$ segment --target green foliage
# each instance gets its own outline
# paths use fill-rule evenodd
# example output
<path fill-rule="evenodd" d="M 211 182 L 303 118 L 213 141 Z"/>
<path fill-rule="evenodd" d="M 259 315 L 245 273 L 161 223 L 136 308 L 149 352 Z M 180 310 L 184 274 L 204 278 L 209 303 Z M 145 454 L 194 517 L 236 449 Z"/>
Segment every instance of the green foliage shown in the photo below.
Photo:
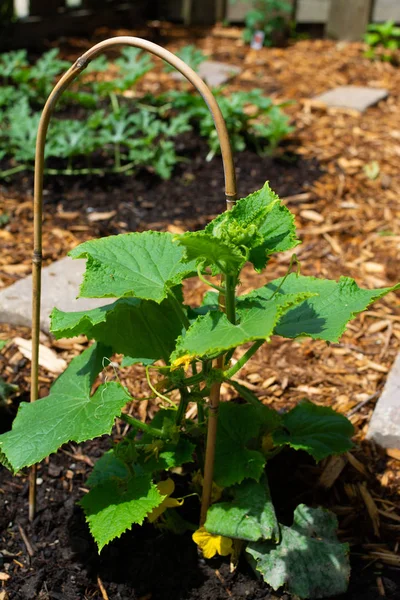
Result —
<path fill-rule="evenodd" d="M 294 521 L 291 527 L 280 525 L 281 535 L 281 542 L 277 545 L 272 541 L 251 542 L 247 547 L 247 551 L 255 561 L 257 571 L 261 573 L 264 579 L 268 583 L 276 590 L 286 584 L 289 592 L 303 599 L 309 599 L 329 597 L 339 595 L 346 591 L 350 573 L 348 558 L 349 549 L 348 545 L 339 543 L 336 536 L 337 520 L 333 514 L 320 508 L 314 509 L 300 504 L 296 509 L 294 515 Z"/>
<path fill-rule="evenodd" d="M 176 52 L 176 56 L 178 57 L 195 71 L 197 71 L 200 65 L 207 60 L 207 56 L 201 50 L 197 48 L 193 45 L 186 45 Z M 165 72 L 173 72 L 176 70 L 172 66 L 167 63 L 164 67 Z"/>
<path fill-rule="evenodd" d="M 246 13 L 245 20 L 245 29 L 243 35 L 245 42 L 250 43 L 256 31 L 261 31 L 265 34 L 264 41 L 264 45 L 269 47 L 275 44 L 278 36 L 283 34 L 286 30 L 288 17 L 291 13 L 293 5 L 285 0 L 248 0 L 251 9 Z M 230 0 L 234 3 L 237 0 Z"/>
<path fill-rule="evenodd" d="M 274 151 L 281 141 L 295 129 L 290 126 L 288 117 L 282 110 L 282 105 L 274 105 L 269 97 L 265 96 L 261 89 L 255 89 L 248 92 L 235 92 L 227 95 L 221 89 L 213 91 L 225 120 L 233 150 L 239 152 L 250 146 L 260 154 L 268 154 Z M 160 99 L 172 106 L 174 111 L 183 111 L 189 118 L 202 137 L 206 139 L 210 149 L 207 159 L 211 160 L 220 151 L 218 138 L 212 117 L 202 98 L 189 92 L 171 91 Z"/>
<path fill-rule="evenodd" d="M 176 137 L 194 129 L 207 139 L 210 147 L 209 159 L 219 152 L 219 144 L 212 119 L 202 98 L 185 92 L 157 97 L 150 95 L 133 102 L 126 97 L 129 92 L 153 66 L 151 59 L 137 48 L 124 48 L 112 71 L 105 56 L 95 58 L 75 84 L 65 92 L 57 105 L 58 119 L 51 120 L 46 143 L 46 159 L 53 159 L 54 166 L 45 170 L 49 174 L 79 175 L 102 174 L 108 172 L 130 174 L 146 168 L 163 179 L 169 179 L 177 163 L 181 160 L 176 151 Z M 0 55 L 0 158 L 11 160 L 10 168 L 0 172 L 0 177 L 6 178 L 17 172 L 33 168 L 36 138 L 41 108 L 61 74 L 70 66 L 59 58 L 57 49 L 51 49 L 30 66 L 25 50 Z M 242 150 L 250 144 L 259 152 L 273 152 L 279 143 L 292 129 L 289 125 L 287 116 L 258 90 L 243 94 L 239 93 L 226 98 L 217 91 L 235 149 Z M 192 45 L 182 50 L 182 58 L 195 67 L 204 60 L 204 55 Z M 78 107 L 82 118 L 71 120 L 68 102 Z M 93 167 L 91 157 L 94 155 L 99 166 Z M 98 73 L 110 70 L 110 74 L 99 77 Z M 251 116 L 247 114 L 249 106 L 255 109 Z"/>
<path fill-rule="evenodd" d="M 329 407 L 320 407 L 307 401 L 303 401 L 283 416 L 281 426 L 273 432 L 273 441 L 277 446 L 288 445 L 297 450 L 307 451 L 317 462 L 333 454 L 341 454 L 352 448 L 351 437 L 354 433 L 354 429 L 351 423 L 342 415 L 337 413 Z"/>
<path fill-rule="evenodd" d="M 214 471 L 215 494 L 205 524 L 195 535 L 211 557 L 218 547 L 225 556 L 233 546 L 230 538 L 239 539 L 265 579 L 275 588 L 285 585 L 300 598 L 317 598 L 345 591 L 349 571 L 346 546 L 336 541 L 336 518 L 322 510 L 298 506 L 292 527 L 278 524 L 264 467 L 281 451 L 303 450 L 317 461 L 350 450 L 353 428 L 349 420 L 331 409 L 304 401 L 284 415 L 263 405 L 251 391 L 232 378 L 273 333 L 288 338 L 306 336 L 336 342 L 345 330 L 346 324 L 368 305 L 400 286 L 374 290 L 362 290 L 351 278 L 342 278 L 337 282 L 290 273 L 294 257 L 285 276 L 239 297 L 236 292 L 244 262 L 249 261 L 257 272 L 264 268 L 271 254 L 294 248 L 298 243 L 292 215 L 266 184 L 262 189 L 237 202 L 236 206 L 210 222 L 203 231 L 178 235 L 157 232 L 131 233 L 86 242 L 71 251 L 71 257 L 86 259 L 86 270 L 81 288 L 82 297 L 116 298 L 111 304 L 90 311 L 67 313 L 54 309 L 50 328 L 57 338 L 83 334 L 97 341 L 73 361 L 52 387 L 49 396 L 31 404 L 22 403 L 11 431 L 0 436 L 0 462 L 15 472 L 43 459 L 69 441 L 82 442 L 111 432 L 116 417 L 131 426 L 128 434 L 98 461 L 89 480 L 90 491 L 81 502 L 99 549 L 143 519 L 180 531 L 194 528 L 178 510 L 185 498 L 198 494 L 204 466 L 206 425 L 215 416 L 207 401 L 214 386 L 222 382 L 234 388 L 242 399 L 238 402 L 222 402 L 219 409 Z M 131 398 L 126 389 L 107 374 L 98 388 L 95 379 L 114 353 L 125 354 L 123 365 L 143 363 L 151 397 L 160 405 L 151 423 L 145 423 L 122 411 Z M 221 293 L 221 298 L 209 292 L 200 308 L 187 307 L 184 302 L 181 282 L 197 273 L 201 279 Z M 188 403 L 197 403 L 198 418 L 186 418 Z M 235 350 L 252 341 L 236 361 L 229 362 Z M 209 276 L 223 274 L 219 286 L 209 281 Z M 173 497 L 175 484 L 184 492 L 182 498 Z M 118 369 L 114 366 L 114 378 L 118 380 Z"/>
<path fill-rule="evenodd" d="M 246 478 L 241 484 L 230 489 L 233 497 L 230 502 L 220 502 L 212 505 L 208 511 L 205 526 L 208 532 L 231 538 L 254 542 L 265 539 L 279 542 L 280 535 L 278 522 L 275 513 L 266 476 L 263 476 L 259 482 Z"/>
<path fill-rule="evenodd" d="M 388 20 L 387 22 L 379 24 L 370 24 L 364 37 L 365 42 L 368 46 L 368 48 L 364 55 L 369 58 L 376 61 L 376 59 L 397 64 L 398 62 L 398 51 L 400 48 L 400 27 L 396 27 L 394 20 Z"/>

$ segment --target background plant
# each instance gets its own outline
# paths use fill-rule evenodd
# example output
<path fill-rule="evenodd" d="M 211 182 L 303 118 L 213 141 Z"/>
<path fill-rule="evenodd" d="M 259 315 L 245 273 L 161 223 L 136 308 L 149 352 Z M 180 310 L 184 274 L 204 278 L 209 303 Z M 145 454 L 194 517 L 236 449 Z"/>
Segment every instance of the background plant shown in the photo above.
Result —
<path fill-rule="evenodd" d="M 90 490 L 81 501 L 91 531 L 100 549 L 135 524 L 142 524 L 144 520 L 181 532 L 196 529 L 192 537 L 207 557 L 229 554 L 234 563 L 241 550 L 275 589 L 283 585 L 300 598 L 316 598 L 345 592 L 349 575 L 348 546 L 336 540 L 337 519 L 327 511 L 300 505 L 295 509 L 292 524 L 280 523 L 272 499 L 264 466 L 286 447 L 307 452 L 317 461 L 351 449 L 352 423 L 329 408 L 305 401 L 283 415 L 262 404 L 250 390 L 233 378 L 254 354 L 273 334 L 292 339 L 302 335 L 333 342 L 341 337 L 348 321 L 374 301 L 399 287 L 370 290 L 359 288 L 354 280 L 343 276 L 338 282 L 301 275 L 295 254 L 286 276 L 265 283 L 265 272 L 260 277 L 261 287 L 241 296 L 236 291 L 243 265 L 250 262 L 258 273 L 264 270 L 272 253 L 291 250 L 299 244 L 292 215 L 266 183 L 263 189 L 239 201 L 234 208 L 211 221 L 204 230 L 178 235 L 151 231 L 113 236 L 83 243 L 69 253 L 74 258 L 87 260 L 80 296 L 116 298 L 110 304 L 90 311 L 67 313 L 54 309 L 50 328 L 57 339 L 83 334 L 96 342 L 74 359 L 52 387 L 50 395 L 31 404 L 22 403 L 12 430 L 0 436 L 0 461 L 14 473 L 43 459 L 69 441 L 79 442 L 110 433 L 116 417 L 132 426 L 127 436 L 97 462 L 87 484 Z M 143 423 L 122 410 L 133 399 L 115 376 L 92 388 L 97 377 L 114 353 L 125 355 L 125 363 L 142 363 L 148 381 L 149 395 L 160 407 L 151 423 Z M 236 389 L 242 401 L 221 403 L 218 436 L 205 438 L 207 423 L 217 417 L 207 401 L 222 382 Z M 196 275 L 211 288 L 200 307 L 188 307 L 184 302 L 182 282 Z M 200 492 L 204 482 L 201 525 L 198 529 L 185 511 L 186 500 Z M 215 467 L 204 466 L 204 454 L 215 444 Z M 197 418 L 186 419 L 188 403 L 197 403 Z M 175 498 L 175 484 L 186 491 Z M 236 348 L 241 352 L 231 361 Z M 219 284 L 212 276 L 222 276 Z"/>
<path fill-rule="evenodd" d="M 285 0 L 248 0 L 250 9 L 245 16 L 245 29 L 243 33 L 243 37 L 246 42 L 250 43 L 256 31 L 263 31 L 265 36 L 264 41 L 264 46 L 273 46 L 276 42 L 277 36 L 282 34 L 286 29 L 288 25 L 288 19 L 292 10 L 292 5 Z M 232 0 L 233 4 L 237 0 Z"/>
<path fill-rule="evenodd" d="M 378 59 L 383 61 L 395 63 L 399 61 L 397 56 L 400 46 L 400 27 L 396 26 L 394 21 L 390 20 L 381 24 L 370 24 L 364 37 L 364 40 L 368 46 L 365 56 L 373 60 Z"/>
<path fill-rule="evenodd" d="M 130 174 L 146 168 L 165 179 L 170 177 L 175 166 L 181 159 L 176 150 L 176 138 L 184 133 L 194 130 L 206 139 L 210 149 L 209 160 L 220 151 L 212 120 L 202 100 L 185 91 L 155 97 L 149 94 L 141 98 L 127 98 L 126 93 L 134 87 L 153 66 L 151 59 L 135 48 L 126 48 L 115 62 L 117 71 L 108 76 L 110 65 L 105 57 L 95 59 L 79 82 L 67 92 L 58 110 L 58 120 L 51 123 L 45 157 L 50 160 L 47 173 L 71 175 L 105 174 L 109 172 Z M 31 65 L 24 50 L 0 54 L 0 79 L 3 85 L 0 89 L 0 159 L 9 161 L 0 176 L 4 178 L 33 167 L 36 134 L 39 118 L 39 108 L 45 101 L 56 79 L 70 65 L 59 58 L 57 49 L 51 49 Z M 248 145 L 260 153 L 272 152 L 284 137 L 292 131 L 288 117 L 259 90 L 228 95 L 216 90 L 235 150 L 243 150 Z M 181 56 L 196 66 L 204 59 L 203 53 L 192 46 L 182 48 Z M 80 119 L 72 118 L 77 112 Z"/>

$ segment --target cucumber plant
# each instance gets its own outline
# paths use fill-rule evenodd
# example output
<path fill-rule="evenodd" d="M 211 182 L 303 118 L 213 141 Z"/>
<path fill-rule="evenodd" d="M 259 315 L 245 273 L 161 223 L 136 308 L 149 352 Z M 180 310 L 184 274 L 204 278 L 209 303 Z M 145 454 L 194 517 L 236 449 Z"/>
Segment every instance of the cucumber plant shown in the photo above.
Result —
<path fill-rule="evenodd" d="M 53 309 L 50 328 L 56 339 L 84 334 L 95 342 L 73 361 L 53 385 L 49 395 L 31 404 L 22 403 L 11 431 L 0 436 L 0 461 L 14 473 L 42 460 L 68 442 L 79 443 L 111 432 L 117 418 L 129 425 L 129 433 L 97 462 L 87 483 L 90 491 L 80 500 L 90 529 L 100 549 L 130 528 L 145 521 L 177 531 L 194 530 L 193 538 L 208 559 L 216 554 L 229 555 L 234 563 L 241 551 L 274 589 L 284 585 L 299 598 L 317 598 L 344 593 L 349 577 L 348 547 L 336 539 L 337 518 L 321 508 L 299 505 L 294 512 L 292 526 L 279 522 L 273 505 L 265 468 L 283 448 L 301 449 L 318 461 L 350 450 L 353 427 L 343 415 L 305 400 L 284 415 L 263 404 L 249 389 L 236 381 L 235 375 L 272 335 L 293 339 L 302 336 L 333 342 L 338 341 L 348 322 L 372 303 L 400 286 L 373 290 L 360 288 L 352 278 L 342 277 L 337 281 L 304 276 L 290 267 L 285 276 L 266 282 L 265 271 L 271 254 L 291 250 L 298 245 L 293 215 L 266 184 L 209 223 L 204 230 L 177 235 L 152 231 L 128 233 L 85 242 L 69 252 L 73 259 L 86 259 L 86 270 L 80 290 L 80 297 L 113 299 L 109 304 L 89 311 L 65 312 Z M 140 421 L 125 410 L 133 398 L 116 377 L 96 384 L 97 377 L 114 353 L 124 355 L 123 364 L 143 364 L 151 396 L 160 408 L 150 423 Z M 183 281 L 197 276 L 210 287 L 201 306 L 191 307 L 184 302 Z M 260 274 L 260 286 L 248 294 L 236 294 L 241 272 L 247 262 Z M 202 492 L 200 527 L 187 520 L 184 497 Z M 239 392 L 241 402 L 223 402 L 218 406 L 214 396 L 222 382 Z M 188 404 L 197 408 L 197 416 L 187 418 Z M 188 490 L 177 497 L 175 485 Z"/>

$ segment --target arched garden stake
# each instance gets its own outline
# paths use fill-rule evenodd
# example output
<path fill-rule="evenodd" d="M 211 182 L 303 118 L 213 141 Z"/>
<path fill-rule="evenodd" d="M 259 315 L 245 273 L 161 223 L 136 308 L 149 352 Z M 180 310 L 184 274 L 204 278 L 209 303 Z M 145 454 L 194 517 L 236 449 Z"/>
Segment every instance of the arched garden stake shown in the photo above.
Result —
<path fill-rule="evenodd" d="M 132 46 L 149 52 L 162 59 L 177 69 L 196 89 L 204 99 L 213 117 L 221 149 L 224 173 L 227 208 L 231 208 L 236 199 L 236 185 L 233 158 L 227 129 L 217 102 L 209 88 L 191 67 L 169 51 L 154 43 L 137 37 L 121 36 L 102 41 L 83 54 L 62 77 L 52 91 L 45 105 L 39 124 L 36 148 L 34 183 L 34 239 L 32 281 L 32 353 L 31 388 L 30 400 L 34 403 L 38 398 L 38 366 L 40 323 L 42 246 L 43 184 L 45 142 L 50 119 L 58 100 L 62 94 L 91 61 L 106 50 L 121 46 Z M 221 383 L 215 381 L 211 387 L 209 402 L 210 416 L 209 415 L 201 515 L 202 525 L 210 503 L 213 474 L 218 409 Z M 31 466 L 29 486 L 29 519 L 33 520 L 36 510 L 36 465 Z M 222 367 L 221 358 L 218 366 Z"/>

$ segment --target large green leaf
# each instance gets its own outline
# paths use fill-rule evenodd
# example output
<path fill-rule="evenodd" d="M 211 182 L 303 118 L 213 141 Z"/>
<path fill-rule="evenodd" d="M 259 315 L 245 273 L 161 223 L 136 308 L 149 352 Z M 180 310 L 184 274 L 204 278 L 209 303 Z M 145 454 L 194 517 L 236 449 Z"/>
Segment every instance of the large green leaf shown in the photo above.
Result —
<path fill-rule="evenodd" d="M 139 463 L 144 471 L 152 473 L 178 467 L 186 463 L 193 462 L 193 454 L 196 446 L 187 439 L 181 437 L 177 443 L 171 442 L 159 442 L 159 447 L 151 451 L 151 446 L 147 451 L 142 454 Z"/>
<path fill-rule="evenodd" d="M 267 479 L 264 474 L 259 483 L 253 480 L 247 479 L 232 489 L 233 497 L 232 502 L 223 502 L 212 505 L 208 510 L 205 528 L 208 532 L 232 538 L 255 542 L 261 539 L 271 539 L 277 542 L 280 536 L 279 528 L 271 498 Z"/>
<path fill-rule="evenodd" d="M 123 406 L 131 399 L 120 383 L 110 382 L 100 386 L 92 396 L 90 394 L 92 386 L 97 375 L 102 368 L 103 358 L 110 356 L 110 349 L 100 344 L 95 344 L 71 361 L 70 365 L 51 387 L 50 395 L 33 403 L 22 403 L 13 424 L 12 430 L 0 436 L 0 460 L 15 472 L 40 461 L 52 453 L 65 443 L 71 441 L 79 443 L 111 432 L 115 417 L 119 415 Z"/>
<path fill-rule="evenodd" d="M 249 259 L 257 270 L 264 268 L 270 254 L 290 249 L 298 245 L 299 241 L 296 237 L 296 233 L 293 216 L 266 183 L 262 189 L 238 201 L 232 209 L 220 215 L 206 227 L 206 232 L 225 241 L 238 246 L 245 246 L 249 251 Z"/>
<path fill-rule="evenodd" d="M 92 489 L 80 502 L 84 509 L 90 530 L 100 550 L 114 538 L 118 537 L 134 524 L 142 524 L 145 517 L 162 502 L 164 496 L 160 495 L 159 491 L 148 475 L 132 476 L 125 480 L 110 479 Z"/>
<path fill-rule="evenodd" d="M 341 277 L 339 281 L 319 279 L 313 277 L 303 276 L 292 273 L 283 282 L 283 278 L 275 279 L 267 285 L 241 298 L 257 298 L 268 299 L 275 293 L 274 297 L 303 292 L 308 292 L 316 295 L 306 300 L 301 304 L 286 312 L 275 328 L 275 333 L 284 337 L 293 338 L 299 336 L 309 336 L 315 339 L 321 339 L 333 342 L 337 342 L 346 329 L 346 324 L 360 312 L 364 310 L 373 302 L 388 293 L 400 288 L 400 284 L 387 288 L 372 290 L 359 288 L 353 279 L 346 277 Z"/>
<path fill-rule="evenodd" d="M 269 301 L 262 298 L 246 299 L 237 304 L 237 324 L 233 325 L 227 318 L 225 314 L 219 311 L 212 311 L 198 317 L 182 337 L 178 338 L 175 352 L 171 356 L 172 361 L 186 354 L 200 357 L 208 355 L 214 355 L 236 347 L 247 342 L 258 340 L 268 340 L 272 334 L 276 325 L 285 313 L 294 306 L 303 302 L 307 295 L 301 294 L 294 294 L 282 301 L 282 297 L 278 295 Z"/>
<path fill-rule="evenodd" d="M 64 337 L 72 337 L 79 334 L 84 334 L 89 338 L 93 338 L 111 346 L 114 352 L 130 356 L 134 362 L 142 362 L 146 359 L 155 360 L 161 359 L 168 360 L 170 354 L 175 347 L 175 342 L 182 330 L 181 321 L 173 307 L 173 300 L 167 298 L 159 304 L 153 301 L 143 300 L 135 298 L 124 298 L 109 305 L 87 311 L 71 312 L 64 312 L 54 309 L 51 315 L 51 330 L 57 339 Z"/>
<path fill-rule="evenodd" d="M 347 588 L 350 572 L 350 567 L 348 557 L 349 550 L 348 545 L 339 543 L 336 536 L 337 520 L 333 514 L 320 508 L 314 509 L 301 504 L 295 509 L 293 527 L 281 526 L 281 542 L 277 545 L 269 541 L 261 542 L 252 542 L 247 547 L 247 551 L 255 561 L 257 570 L 261 573 L 265 581 L 271 585 L 275 590 L 286 584 L 289 592 L 303 599 L 312 599 L 336 596 L 345 592 Z"/>
<path fill-rule="evenodd" d="M 227 274 L 231 273 L 236 274 L 244 264 L 246 259 L 243 253 L 234 245 L 228 243 L 210 234 L 201 231 L 199 232 L 191 232 L 177 236 L 173 239 L 186 249 L 186 260 L 189 261 L 195 260 L 199 263 L 203 263 L 204 266 L 211 266 L 213 274 L 220 272 Z"/>
<path fill-rule="evenodd" d="M 214 471 L 214 480 L 220 487 L 228 487 L 240 483 L 246 478 L 260 480 L 265 464 L 265 458 L 261 452 L 247 448 L 250 441 L 259 435 L 261 426 L 257 410 L 254 406 L 245 404 L 241 405 L 229 402 L 220 404 L 218 423 L 218 430 Z"/>
<path fill-rule="evenodd" d="M 302 401 L 294 408 L 284 415 L 282 421 L 283 429 L 276 430 L 273 434 L 273 441 L 277 446 L 288 445 L 297 450 L 304 450 L 313 456 L 315 460 L 319 461 L 331 455 L 344 453 L 353 447 L 351 438 L 354 433 L 354 427 L 347 418 L 328 407 L 319 406 L 307 401 Z"/>
<path fill-rule="evenodd" d="M 131 296 L 160 302 L 167 296 L 168 290 L 179 283 L 193 272 L 195 265 L 191 263 L 183 262 L 184 249 L 172 241 L 172 234 L 165 232 L 146 231 L 141 233 L 136 232 L 118 235 L 85 242 L 72 250 L 69 254 L 74 258 L 87 258 L 86 270 L 80 290 L 80 297 L 127 297 Z"/>

